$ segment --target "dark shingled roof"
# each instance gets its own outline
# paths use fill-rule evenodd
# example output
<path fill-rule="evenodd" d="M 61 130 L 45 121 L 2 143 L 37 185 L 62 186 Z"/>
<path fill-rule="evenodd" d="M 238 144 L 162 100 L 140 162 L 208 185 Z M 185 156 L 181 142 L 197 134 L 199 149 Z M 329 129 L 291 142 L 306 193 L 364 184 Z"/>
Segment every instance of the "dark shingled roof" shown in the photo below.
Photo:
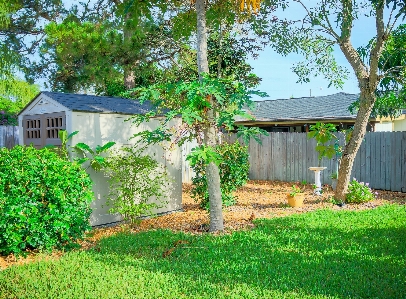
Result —
<path fill-rule="evenodd" d="M 356 115 L 349 112 L 348 108 L 352 103 L 358 99 L 359 95 L 340 92 L 336 94 L 325 96 L 284 99 L 257 101 L 255 103 L 256 109 L 251 113 L 257 121 L 277 121 L 300 120 L 321 120 L 344 119 L 355 119 Z"/>
<path fill-rule="evenodd" d="M 75 94 L 43 91 L 42 93 L 64 106 L 73 111 L 79 111 L 97 113 L 108 113 L 131 114 L 144 114 L 154 109 L 151 103 L 145 101 L 142 105 L 140 101 L 114 97 L 100 96 L 81 94 Z"/>

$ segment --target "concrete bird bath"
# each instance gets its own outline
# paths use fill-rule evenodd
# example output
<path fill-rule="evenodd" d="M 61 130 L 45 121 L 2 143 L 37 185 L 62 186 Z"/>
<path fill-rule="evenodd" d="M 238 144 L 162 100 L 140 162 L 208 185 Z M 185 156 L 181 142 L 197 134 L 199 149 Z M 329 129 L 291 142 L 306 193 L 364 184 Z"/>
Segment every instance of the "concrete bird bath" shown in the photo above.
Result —
<path fill-rule="evenodd" d="M 317 195 L 321 195 L 321 171 L 327 168 L 328 167 L 309 167 L 309 171 L 310 170 L 315 172 L 315 183 L 316 189 L 315 187 L 314 193 Z"/>

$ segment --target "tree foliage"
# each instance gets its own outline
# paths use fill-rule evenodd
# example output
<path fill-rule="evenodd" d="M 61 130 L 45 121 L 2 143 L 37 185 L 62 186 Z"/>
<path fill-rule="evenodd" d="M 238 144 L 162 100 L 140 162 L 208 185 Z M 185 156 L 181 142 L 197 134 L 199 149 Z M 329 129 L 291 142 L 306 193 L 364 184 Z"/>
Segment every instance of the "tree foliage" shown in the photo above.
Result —
<path fill-rule="evenodd" d="M 0 110 L 4 111 L 11 114 L 15 114 L 19 113 L 21 109 L 39 93 L 39 89 L 37 85 L 32 85 L 23 80 L 13 77 L 6 79 L 0 79 Z"/>
<path fill-rule="evenodd" d="M 224 143 L 219 145 L 215 148 L 215 152 L 218 156 L 219 162 L 222 202 L 224 206 L 229 206 L 235 204 L 236 200 L 232 193 L 242 186 L 248 181 L 249 165 L 249 161 L 248 146 L 241 146 L 238 141 L 232 144 Z M 192 190 L 192 196 L 196 201 L 200 201 L 200 206 L 205 209 L 209 210 L 209 197 L 206 174 L 206 167 L 205 167 L 207 158 L 201 156 L 202 151 L 194 150 L 188 158 L 191 162 L 195 175 L 192 180 L 194 186 Z"/>
<path fill-rule="evenodd" d="M 406 82 L 406 24 L 401 24 L 394 30 L 388 38 L 381 56 L 379 60 L 379 70 L 382 75 L 382 79 L 380 82 L 376 92 L 377 96 L 377 100 L 371 114 L 376 117 L 395 117 L 399 116 L 401 109 L 406 108 L 406 92 L 405 88 Z M 364 61 L 369 57 L 372 47 L 376 44 L 376 40 L 374 37 L 365 47 L 361 47 L 357 49 Z M 359 106 L 359 100 L 350 107 L 352 111 L 356 112 Z"/>
<path fill-rule="evenodd" d="M 0 11 L 4 11 L 2 15 L 0 12 L 0 37 L 1 43 L 0 50 L 2 75 L 7 73 L 15 75 L 15 71 L 26 71 L 31 62 L 30 59 L 37 50 L 44 36 L 44 24 L 61 17 L 66 11 L 61 0 L 12 0 L 10 1 L 2 1 L 0 7 Z"/>

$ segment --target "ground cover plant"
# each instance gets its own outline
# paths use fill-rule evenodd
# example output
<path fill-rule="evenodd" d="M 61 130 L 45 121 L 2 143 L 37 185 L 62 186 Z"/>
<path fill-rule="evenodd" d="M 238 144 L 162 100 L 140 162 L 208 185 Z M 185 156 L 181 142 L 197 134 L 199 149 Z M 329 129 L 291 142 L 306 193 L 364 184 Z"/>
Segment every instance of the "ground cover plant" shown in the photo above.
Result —
<path fill-rule="evenodd" d="M 406 292 L 406 284 L 404 278 L 406 274 L 406 210 L 404 205 L 385 205 L 374 209 L 359 211 L 342 210 L 338 211 L 324 209 L 313 212 L 269 219 L 256 220 L 254 229 L 218 235 L 208 234 L 199 235 L 165 230 L 152 230 L 136 233 L 124 230 L 117 234 L 101 239 L 88 251 L 72 251 L 60 258 L 41 261 L 19 266 L 10 267 L 0 272 L 0 298 L 7 298 L 402 298 Z"/>

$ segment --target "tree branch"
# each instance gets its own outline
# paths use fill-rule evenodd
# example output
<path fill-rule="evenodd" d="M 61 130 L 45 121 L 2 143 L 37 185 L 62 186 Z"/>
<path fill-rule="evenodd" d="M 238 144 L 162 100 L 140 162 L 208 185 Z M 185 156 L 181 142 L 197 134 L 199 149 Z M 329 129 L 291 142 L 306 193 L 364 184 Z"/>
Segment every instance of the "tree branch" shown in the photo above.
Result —
<path fill-rule="evenodd" d="M 387 37 L 385 34 L 385 27 L 383 17 L 384 9 L 384 5 L 383 1 L 379 1 L 381 2 L 377 4 L 376 11 L 376 28 L 377 34 L 376 43 L 373 47 L 370 53 L 370 59 L 369 63 L 370 69 L 370 86 L 372 87 L 376 86 L 379 82 L 378 77 L 379 61 L 386 39 L 387 41 Z"/>

